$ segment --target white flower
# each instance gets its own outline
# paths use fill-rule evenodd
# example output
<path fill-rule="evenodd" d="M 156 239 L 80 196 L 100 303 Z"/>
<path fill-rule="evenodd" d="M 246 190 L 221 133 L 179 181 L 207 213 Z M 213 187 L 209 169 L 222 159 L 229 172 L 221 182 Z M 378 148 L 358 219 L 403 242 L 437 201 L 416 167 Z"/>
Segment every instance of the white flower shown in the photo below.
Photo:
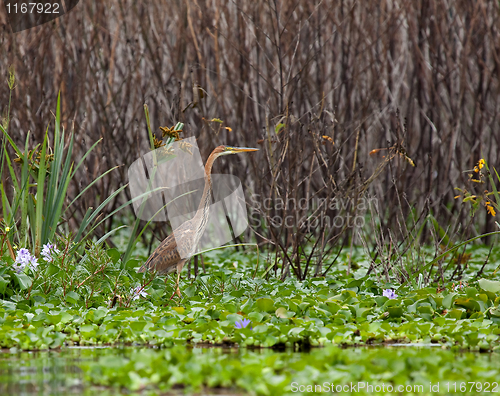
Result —
<path fill-rule="evenodd" d="M 53 253 L 57 254 L 61 252 L 53 245 L 54 244 L 48 243 L 44 245 L 43 244 L 43 248 L 41 254 L 43 258 L 46 262 L 52 262 L 53 260 Z"/>
<path fill-rule="evenodd" d="M 25 268 L 30 268 L 34 270 L 37 268 L 38 264 L 36 257 L 32 256 L 29 251 L 29 250 L 25 248 L 22 248 L 18 251 L 14 265 L 15 267 L 16 272 L 19 274 L 25 270 Z"/>
<path fill-rule="evenodd" d="M 469 286 L 468 285 L 468 284 L 469 283 L 460 281 L 460 283 L 456 285 L 454 284 L 452 285 L 453 291 L 460 291 L 458 290 L 463 289 Z"/>
<path fill-rule="evenodd" d="M 132 291 L 130 292 L 133 296 L 133 298 L 131 299 L 136 300 L 140 298 L 138 297 L 147 297 L 148 295 L 148 293 L 140 286 L 137 287 L 130 290 Z"/>

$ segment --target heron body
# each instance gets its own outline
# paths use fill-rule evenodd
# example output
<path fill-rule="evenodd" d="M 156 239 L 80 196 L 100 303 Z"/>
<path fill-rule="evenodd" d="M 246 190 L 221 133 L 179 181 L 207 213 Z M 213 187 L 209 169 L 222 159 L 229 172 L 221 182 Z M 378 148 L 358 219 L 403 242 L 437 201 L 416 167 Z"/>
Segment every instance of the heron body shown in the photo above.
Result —
<path fill-rule="evenodd" d="M 205 168 L 205 185 L 201 200 L 195 215 L 191 220 L 187 221 L 181 225 L 170 235 L 165 238 L 139 270 L 139 272 L 154 271 L 159 275 L 163 275 L 177 270 L 177 277 L 176 288 L 172 298 L 176 293 L 180 298 L 179 280 L 180 282 L 180 273 L 187 260 L 195 253 L 197 245 L 205 230 L 208 220 L 210 208 L 211 190 L 212 192 L 211 174 L 212 166 L 215 159 L 222 155 L 233 154 L 244 152 L 256 151 L 259 149 L 249 148 L 243 148 L 224 146 L 219 146 L 213 150 L 206 163 Z"/>

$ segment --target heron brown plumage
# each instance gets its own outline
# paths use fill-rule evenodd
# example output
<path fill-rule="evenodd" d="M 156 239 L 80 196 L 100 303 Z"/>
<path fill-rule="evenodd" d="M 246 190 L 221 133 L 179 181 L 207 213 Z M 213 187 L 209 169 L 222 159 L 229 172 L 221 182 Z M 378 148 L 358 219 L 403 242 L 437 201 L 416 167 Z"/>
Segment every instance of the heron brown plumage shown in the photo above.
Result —
<path fill-rule="evenodd" d="M 195 216 L 191 220 L 187 221 L 175 229 L 173 233 L 165 238 L 141 267 L 138 272 L 155 271 L 159 275 L 167 274 L 177 269 L 177 278 L 175 291 L 171 298 L 176 294 L 180 297 L 181 295 L 179 287 L 180 275 L 182 269 L 187 260 L 195 253 L 197 245 L 204 232 L 208 219 L 212 186 L 211 181 L 211 172 L 213 163 L 215 159 L 222 155 L 233 154 L 244 152 L 258 151 L 258 149 L 250 148 L 231 147 L 222 145 L 214 149 L 207 160 L 205 167 L 205 184 L 203 194 Z"/>

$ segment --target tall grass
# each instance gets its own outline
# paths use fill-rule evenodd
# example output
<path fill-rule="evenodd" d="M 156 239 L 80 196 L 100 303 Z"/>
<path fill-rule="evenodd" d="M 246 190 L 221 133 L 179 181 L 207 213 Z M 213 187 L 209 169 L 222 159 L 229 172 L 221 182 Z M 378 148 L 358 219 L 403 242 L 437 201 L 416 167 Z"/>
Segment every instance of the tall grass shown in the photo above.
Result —
<path fill-rule="evenodd" d="M 0 191 L 2 199 L 3 220 L 4 226 L 13 230 L 9 234 L 9 243 L 24 247 L 30 247 L 36 256 L 39 255 L 42 245 L 54 241 L 56 234 L 60 229 L 66 214 L 77 200 L 78 196 L 68 204 L 67 193 L 70 182 L 86 158 L 97 145 L 99 140 L 87 151 L 75 166 L 73 159 L 74 131 L 66 142 L 64 131 L 61 127 L 61 119 L 60 100 L 58 97 L 56 114 L 54 120 L 54 145 L 49 144 L 47 128 L 42 144 L 38 144 L 30 150 L 30 136 L 28 132 L 22 152 L 4 126 L 0 125 L 0 131 L 9 143 L 17 158 L 12 160 L 8 150 L 3 150 L 2 164 L 7 164 L 9 177 L 5 177 L 0 185 Z M 118 189 L 108 197 L 96 209 L 88 207 L 84 218 L 76 232 L 73 241 L 76 246 L 89 235 L 89 227 L 103 208 L 123 190 L 125 186 Z M 108 171 L 99 176 L 88 185 L 84 191 L 107 175 Z M 20 169 L 15 164 L 19 164 Z"/>

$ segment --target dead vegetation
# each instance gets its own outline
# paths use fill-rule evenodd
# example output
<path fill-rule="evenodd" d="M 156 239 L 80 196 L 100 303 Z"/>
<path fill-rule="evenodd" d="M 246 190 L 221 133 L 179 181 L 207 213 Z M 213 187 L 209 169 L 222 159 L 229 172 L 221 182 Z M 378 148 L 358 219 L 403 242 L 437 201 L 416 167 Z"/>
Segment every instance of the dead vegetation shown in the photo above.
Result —
<path fill-rule="evenodd" d="M 127 168 L 148 146 L 143 106 L 147 102 L 154 128 L 184 122 L 187 136 L 196 136 L 205 157 L 219 144 L 262 148 L 260 154 L 218 164 L 215 170 L 234 174 L 242 180 L 248 195 L 250 222 L 259 242 L 276 247 L 274 272 L 283 277 L 292 272 L 298 277 L 323 274 L 333 265 L 339 248 L 361 243 L 359 235 L 373 252 L 382 243 L 396 245 L 409 236 L 401 225 L 424 220 L 430 212 L 442 227 L 462 236 L 471 235 L 469 214 L 454 197 L 454 187 L 467 185 L 467 171 L 482 157 L 494 166 L 498 160 L 500 131 L 499 112 L 500 41 L 499 2 L 418 0 L 378 1 L 213 1 L 185 0 L 142 2 L 127 0 L 107 0 L 96 2 L 83 1 L 67 15 L 51 23 L 15 34 L 10 33 L 0 7 L 0 76 L 7 76 L 9 66 L 14 65 L 18 82 L 14 92 L 9 130 L 21 143 L 30 129 L 40 142 L 60 90 L 66 129 L 74 127 L 81 147 L 75 161 L 101 136 L 104 140 L 71 187 L 74 196 L 97 175 L 114 166 L 121 165 L 114 177 L 107 178 L 86 194 L 81 208 L 69 221 L 76 224 L 88 208 L 127 181 Z M 492 231 L 494 222 L 485 215 L 475 218 L 473 233 Z M 8 88 L 2 83 L 0 101 L 2 112 L 7 108 Z M 436 241 L 426 224 L 419 240 Z M 347 216 L 364 218 L 363 225 L 347 225 Z M 111 227 L 112 218 L 98 233 L 102 235 Z M 109 212 L 119 206 L 118 200 L 108 207 Z M 360 207 L 363 202 L 378 205 Z"/>

